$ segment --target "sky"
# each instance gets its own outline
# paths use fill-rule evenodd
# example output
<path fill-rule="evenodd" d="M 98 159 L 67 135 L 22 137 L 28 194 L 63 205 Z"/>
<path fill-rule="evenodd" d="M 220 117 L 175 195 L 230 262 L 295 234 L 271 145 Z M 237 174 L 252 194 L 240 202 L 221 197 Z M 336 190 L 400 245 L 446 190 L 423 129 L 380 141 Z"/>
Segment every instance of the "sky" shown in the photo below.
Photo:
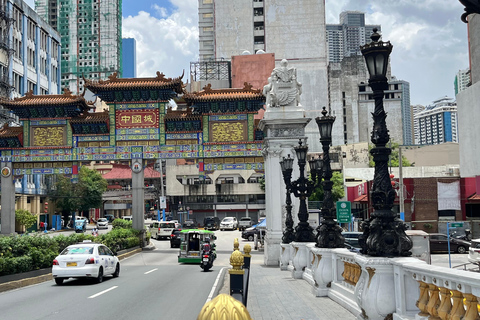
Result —
<path fill-rule="evenodd" d="M 455 97 L 453 84 L 455 75 L 459 70 L 468 68 L 467 25 L 459 20 L 464 8 L 459 1 L 445 0 L 326 0 L 326 22 L 330 24 L 339 24 L 339 15 L 342 11 L 353 10 L 366 12 L 366 24 L 380 24 L 382 28 L 382 39 L 391 41 L 393 48 L 391 59 L 392 74 L 398 79 L 410 82 L 410 90 L 411 104 L 429 105 L 434 100 L 444 96 Z M 137 49 L 137 77 L 153 77 L 157 71 L 163 72 L 167 77 L 178 77 L 185 71 L 184 81 L 188 80 L 190 62 L 198 61 L 198 0 L 123 0 L 123 37 L 132 37 L 136 39 Z M 26 0 L 32 7 L 34 0 Z"/>

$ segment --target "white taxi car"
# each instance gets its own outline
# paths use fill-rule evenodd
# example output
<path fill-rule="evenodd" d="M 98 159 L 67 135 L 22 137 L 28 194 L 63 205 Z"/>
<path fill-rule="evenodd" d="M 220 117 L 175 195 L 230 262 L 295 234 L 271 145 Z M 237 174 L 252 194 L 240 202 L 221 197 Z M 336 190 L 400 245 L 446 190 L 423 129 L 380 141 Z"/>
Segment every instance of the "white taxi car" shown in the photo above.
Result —
<path fill-rule="evenodd" d="M 95 279 L 97 283 L 102 282 L 105 275 L 111 275 L 118 278 L 120 271 L 120 265 L 119 260 L 112 252 L 109 248 L 102 244 L 94 243 L 88 240 L 82 243 L 71 245 L 66 248 L 53 260 L 52 273 L 54 279 L 57 285 L 61 285 L 65 279 L 86 277 Z"/>
<path fill-rule="evenodd" d="M 480 239 L 473 239 L 471 242 L 469 250 L 468 259 L 471 263 L 474 263 L 479 264 L 480 262 Z"/>
<path fill-rule="evenodd" d="M 234 217 L 226 217 L 221 221 L 220 226 L 220 230 L 222 231 L 228 229 L 232 230 L 236 230 L 238 226 L 238 223 L 236 218 Z"/>

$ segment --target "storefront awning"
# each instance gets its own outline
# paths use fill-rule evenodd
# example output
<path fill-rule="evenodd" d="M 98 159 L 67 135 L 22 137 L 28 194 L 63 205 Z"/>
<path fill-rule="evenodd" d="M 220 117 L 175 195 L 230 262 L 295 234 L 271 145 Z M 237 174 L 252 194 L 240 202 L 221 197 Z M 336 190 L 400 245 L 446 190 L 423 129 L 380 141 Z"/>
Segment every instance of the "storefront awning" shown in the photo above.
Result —
<path fill-rule="evenodd" d="M 368 201 L 368 195 L 362 195 L 353 200 L 353 202 L 362 202 L 367 203 Z"/>

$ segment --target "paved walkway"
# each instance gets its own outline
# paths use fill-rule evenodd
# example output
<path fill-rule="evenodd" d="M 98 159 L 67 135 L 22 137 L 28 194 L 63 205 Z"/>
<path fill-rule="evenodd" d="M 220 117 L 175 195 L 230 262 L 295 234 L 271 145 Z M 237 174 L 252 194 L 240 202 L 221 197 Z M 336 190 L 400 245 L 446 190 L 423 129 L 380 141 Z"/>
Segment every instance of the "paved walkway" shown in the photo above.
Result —
<path fill-rule="evenodd" d="M 293 279 L 290 272 L 286 271 L 281 271 L 279 267 L 269 267 L 259 264 L 252 264 L 248 295 L 247 308 L 251 316 L 255 320 L 281 320 L 285 319 L 300 320 L 318 320 L 355 319 L 354 315 L 328 297 L 315 297 L 312 292 L 312 288 L 305 280 L 299 279 Z M 225 281 L 220 293 L 224 293 L 228 294 L 229 286 L 228 270 L 225 274 Z"/>

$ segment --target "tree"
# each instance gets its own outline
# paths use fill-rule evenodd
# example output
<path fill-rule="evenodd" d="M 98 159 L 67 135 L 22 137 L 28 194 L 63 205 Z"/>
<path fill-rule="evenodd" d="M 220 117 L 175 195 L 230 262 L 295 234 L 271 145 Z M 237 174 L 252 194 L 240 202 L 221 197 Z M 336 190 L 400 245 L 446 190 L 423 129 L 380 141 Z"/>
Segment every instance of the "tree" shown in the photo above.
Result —
<path fill-rule="evenodd" d="M 344 195 L 343 176 L 341 172 L 335 171 L 334 170 L 333 175 L 331 181 L 333 182 L 332 193 L 332 197 L 334 202 L 335 202 L 344 197 Z M 324 197 L 324 193 L 322 184 L 320 184 L 320 187 L 315 190 L 309 198 L 309 201 L 322 201 Z"/>
<path fill-rule="evenodd" d="M 77 183 L 73 183 L 70 178 L 58 174 L 56 178 L 55 188 L 48 196 L 54 200 L 56 204 L 65 214 L 69 214 L 78 210 L 83 211 L 87 211 L 91 208 L 97 208 L 101 206 L 102 202 L 102 195 L 107 189 L 107 181 L 95 170 L 82 166 L 79 173 L 79 178 Z"/>
<path fill-rule="evenodd" d="M 390 157 L 389 166 L 394 167 L 399 167 L 399 150 L 398 152 L 399 144 L 397 143 L 393 143 L 392 141 L 391 148 L 392 151 Z M 375 163 L 374 163 L 372 155 L 371 156 L 370 151 L 373 147 L 374 146 L 369 144 L 369 167 L 375 167 Z M 408 167 L 412 166 L 412 165 L 408 159 L 403 155 L 402 156 L 402 167 Z"/>
<path fill-rule="evenodd" d="M 27 210 L 23 209 L 17 209 L 15 212 L 15 216 L 16 222 L 20 225 L 25 227 L 25 229 L 32 227 L 37 220 L 37 215 L 33 214 Z"/>

